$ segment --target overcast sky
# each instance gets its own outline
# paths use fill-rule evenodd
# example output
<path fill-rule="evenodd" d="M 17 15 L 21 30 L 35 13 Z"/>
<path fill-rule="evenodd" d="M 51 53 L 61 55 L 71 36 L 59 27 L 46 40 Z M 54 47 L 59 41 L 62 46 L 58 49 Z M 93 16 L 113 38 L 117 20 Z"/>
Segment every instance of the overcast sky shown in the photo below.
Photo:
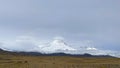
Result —
<path fill-rule="evenodd" d="M 90 44 L 96 47 L 98 47 L 102 49 L 115 50 L 119 50 L 120 48 L 120 0 L 0 0 L 0 39 L 1 45 L 5 44 L 6 43 L 11 42 L 17 39 L 22 36 L 23 37 L 28 36 L 33 38 L 37 38 L 39 40 L 51 40 L 55 37 L 62 37 L 68 42 L 70 42 L 71 46 L 74 47 L 78 47 L 81 45 L 87 45 L 84 43 Z"/>

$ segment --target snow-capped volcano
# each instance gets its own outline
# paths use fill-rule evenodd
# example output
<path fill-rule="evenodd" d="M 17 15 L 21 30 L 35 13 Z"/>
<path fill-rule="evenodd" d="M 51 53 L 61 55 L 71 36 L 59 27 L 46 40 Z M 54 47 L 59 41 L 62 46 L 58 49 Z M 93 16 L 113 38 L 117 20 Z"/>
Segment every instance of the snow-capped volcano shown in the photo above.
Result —
<path fill-rule="evenodd" d="M 113 56 L 117 56 L 120 57 L 120 56 L 119 52 L 115 51 L 106 50 L 102 50 L 98 48 L 96 48 L 93 46 L 89 46 L 89 44 L 85 45 L 87 44 L 80 45 L 80 47 L 77 47 L 73 48 L 68 45 L 72 45 L 69 43 L 68 44 L 64 41 L 65 40 L 61 38 L 57 38 L 52 41 L 53 42 L 47 42 L 49 41 L 42 42 L 35 40 L 27 38 L 28 39 L 20 39 L 19 41 L 19 39 L 13 43 L 4 44 L 0 46 L 1 49 L 9 51 L 20 51 L 29 52 L 33 52 L 48 53 L 61 53 L 59 52 L 70 54 L 81 54 L 88 53 L 94 55 L 108 55 L 108 54 Z"/>
<path fill-rule="evenodd" d="M 59 39 L 55 39 L 55 40 L 48 44 L 43 46 L 44 47 L 40 47 L 41 51 L 45 52 L 43 51 L 47 52 L 45 51 L 49 52 L 47 51 L 52 52 L 56 52 L 63 51 L 61 52 L 68 51 L 72 51 L 77 50 L 67 45 L 64 41 Z"/>

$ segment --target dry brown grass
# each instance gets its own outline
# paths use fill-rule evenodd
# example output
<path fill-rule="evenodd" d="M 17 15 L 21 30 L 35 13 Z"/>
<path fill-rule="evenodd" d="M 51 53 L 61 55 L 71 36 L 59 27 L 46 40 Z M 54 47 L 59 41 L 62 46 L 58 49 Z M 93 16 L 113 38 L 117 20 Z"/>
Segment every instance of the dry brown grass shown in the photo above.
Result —
<path fill-rule="evenodd" d="M 78 57 L 62 56 L 20 56 L 4 55 L 0 55 L 0 68 L 120 68 L 120 59 L 118 58 L 86 58 Z"/>

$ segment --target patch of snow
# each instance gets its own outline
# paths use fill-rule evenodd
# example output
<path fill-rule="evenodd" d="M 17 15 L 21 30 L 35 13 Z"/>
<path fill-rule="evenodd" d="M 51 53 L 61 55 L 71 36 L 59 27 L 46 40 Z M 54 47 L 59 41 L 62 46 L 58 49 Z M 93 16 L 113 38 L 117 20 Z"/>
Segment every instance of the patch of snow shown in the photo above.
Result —
<path fill-rule="evenodd" d="M 42 47 L 41 49 L 41 47 L 39 48 L 43 51 L 49 51 L 53 52 L 60 51 L 72 51 L 77 50 L 67 45 L 64 41 L 59 39 L 55 39 L 55 40 L 47 45 Z"/>

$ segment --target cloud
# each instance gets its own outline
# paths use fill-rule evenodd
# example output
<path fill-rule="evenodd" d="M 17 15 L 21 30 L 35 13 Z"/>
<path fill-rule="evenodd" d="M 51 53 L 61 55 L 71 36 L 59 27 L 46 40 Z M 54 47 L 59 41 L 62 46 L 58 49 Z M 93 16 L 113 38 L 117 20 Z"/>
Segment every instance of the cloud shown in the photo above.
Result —
<path fill-rule="evenodd" d="M 6 42 L 5 44 L 5 41 L 3 47 L 10 50 L 17 51 L 29 51 L 37 47 L 38 47 L 37 42 L 33 37 L 27 36 L 19 36 L 16 40 L 12 41 L 9 43 Z"/>
<path fill-rule="evenodd" d="M 3 48 L 3 44 L 4 43 L 0 42 L 0 48 L 4 49 Z"/>
<path fill-rule="evenodd" d="M 57 40 L 64 40 L 64 37 L 58 36 L 53 39 Z"/>

